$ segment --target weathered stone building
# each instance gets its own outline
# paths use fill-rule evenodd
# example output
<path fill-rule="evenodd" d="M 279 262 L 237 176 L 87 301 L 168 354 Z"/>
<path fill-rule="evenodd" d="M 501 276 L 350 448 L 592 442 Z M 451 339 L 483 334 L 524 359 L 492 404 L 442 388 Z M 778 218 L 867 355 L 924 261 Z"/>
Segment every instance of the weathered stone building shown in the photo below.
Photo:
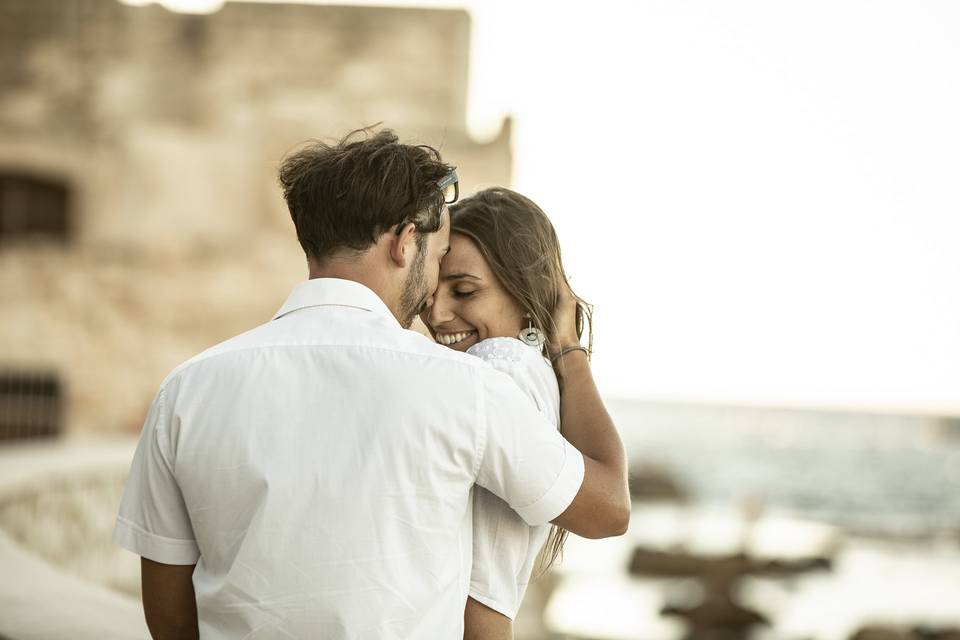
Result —
<path fill-rule="evenodd" d="M 269 318 L 295 282 L 305 276 L 305 265 L 276 184 L 275 169 L 284 153 L 310 137 L 336 137 L 351 129 L 383 121 L 407 140 L 432 144 L 460 169 L 463 193 L 486 184 L 510 183 L 509 125 L 491 143 L 477 144 L 465 132 L 469 18 L 463 11 L 230 3 L 213 15 L 181 15 L 156 7 L 130 7 L 111 0 L 6 0 L 0 4 L 0 371 L 47 371 L 64 385 L 67 431 L 136 430 L 161 379 L 174 365 L 201 349 Z M 48 418 L 11 413 L 12 396 L 0 390 L 0 429 L 29 431 Z"/>

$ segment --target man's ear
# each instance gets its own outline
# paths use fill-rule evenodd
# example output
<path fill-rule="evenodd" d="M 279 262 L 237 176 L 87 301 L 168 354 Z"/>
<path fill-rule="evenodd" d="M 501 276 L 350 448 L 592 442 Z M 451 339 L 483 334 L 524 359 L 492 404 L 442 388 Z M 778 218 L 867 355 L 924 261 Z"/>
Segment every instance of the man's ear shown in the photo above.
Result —
<path fill-rule="evenodd" d="M 391 239 L 389 247 L 391 258 L 398 267 L 406 269 L 408 260 L 412 257 L 411 252 L 416 251 L 416 237 L 415 239 L 416 228 L 414 223 L 410 222 L 401 227 L 399 233 L 395 233 Z"/>

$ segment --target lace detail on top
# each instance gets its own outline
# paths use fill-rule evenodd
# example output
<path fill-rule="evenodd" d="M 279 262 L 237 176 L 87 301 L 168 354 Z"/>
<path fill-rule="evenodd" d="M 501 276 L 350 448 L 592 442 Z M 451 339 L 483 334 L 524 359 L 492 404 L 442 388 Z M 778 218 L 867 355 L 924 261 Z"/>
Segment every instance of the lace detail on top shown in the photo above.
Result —
<path fill-rule="evenodd" d="M 493 337 L 484 340 L 470 347 L 466 352 L 487 361 L 494 359 L 506 360 L 517 363 L 522 362 L 533 355 L 540 359 L 541 355 L 534 347 L 529 347 L 516 338 L 506 337 Z"/>

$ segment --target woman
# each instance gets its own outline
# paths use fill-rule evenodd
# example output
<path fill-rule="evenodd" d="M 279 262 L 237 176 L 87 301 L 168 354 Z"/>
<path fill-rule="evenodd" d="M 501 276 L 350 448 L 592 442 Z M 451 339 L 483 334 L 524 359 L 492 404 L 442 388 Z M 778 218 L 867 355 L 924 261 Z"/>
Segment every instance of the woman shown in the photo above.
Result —
<path fill-rule="evenodd" d="M 560 392 L 549 356 L 561 367 L 564 354 L 555 345 L 578 345 L 585 325 L 589 325 L 590 307 L 572 293 L 565 279 L 557 236 L 550 221 L 539 207 L 529 199 L 508 189 L 492 187 L 450 206 L 451 233 L 450 250 L 441 264 L 440 283 L 432 307 L 421 316 L 434 338 L 443 345 L 483 358 L 496 368 L 510 375 L 550 421 L 560 428 Z M 478 486 L 474 498 L 474 546 L 470 594 L 465 611 L 465 638 L 512 638 L 512 623 L 534 570 L 545 571 L 560 555 L 567 532 L 548 525 L 529 527 L 505 502 Z"/>

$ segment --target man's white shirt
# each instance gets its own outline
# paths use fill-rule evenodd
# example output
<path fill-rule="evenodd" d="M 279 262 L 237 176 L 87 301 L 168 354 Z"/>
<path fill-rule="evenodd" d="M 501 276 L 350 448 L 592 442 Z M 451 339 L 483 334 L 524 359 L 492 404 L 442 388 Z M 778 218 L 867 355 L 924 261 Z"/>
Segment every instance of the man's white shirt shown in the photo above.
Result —
<path fill-rule="evenodd" d="M 541 525 L 563 513 L 583 482 L 583 459 L 510 379 L 479 359 L 441 347 L 415 332 L 403 330 L 378 296 L 358 282 L 318 278 L 298 284 L 274 320 L 203 352 L 174 370 L 162 384 L 146 420 L 121 505 L 113 540 L 148 559 L 167 564 L 197 564 L 194 574 L 201 638 L 461 638 L 472 562 L 472 487 L 476 483 L 507 502 L 530 525 Z"/>

